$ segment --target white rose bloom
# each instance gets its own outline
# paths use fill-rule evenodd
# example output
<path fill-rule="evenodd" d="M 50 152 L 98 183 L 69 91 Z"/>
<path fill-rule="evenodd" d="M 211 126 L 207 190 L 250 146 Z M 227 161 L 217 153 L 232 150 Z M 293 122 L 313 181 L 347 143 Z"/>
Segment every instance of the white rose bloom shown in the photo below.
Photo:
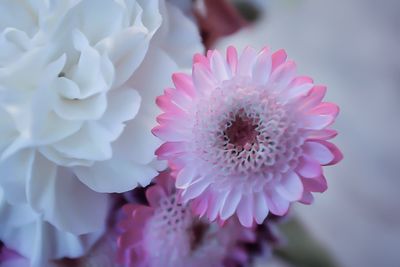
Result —
<path fill-rule="evenodd" d="M 15 207 L 26 205 L 50 227 L 56 227 L 61 235 L 79 235 L 98 231 L 103 228 L 109 205 L 109 193 L 129 191 L 139 185 L 147 185 L 162 167 L 160 163 L 155 161 L 154 150 L 161 144 L 149 131 L 155 126 L 155 118 L 159 111 L 155 104 L 155 97 L 161 94 L 164 88 L 170 85 L 170 76 L 172 72 L 190 67 L 193 53 L 202 51 L 197 29 L 178 9 L 160 0 L 4 0 L 0 4 L 0 184 L 4 189 L 4 198 Z M 70 251 L 68 247 L 56 253 L 44 253 L 49 258 L 58 258 L 69 255 Z M 9 234 L 6 229 L 0 227 L 0 238 L 7 244 Z M 0 216 L 0 225 L 9 219 L 4 216 Z"/>
<path fill-rule="evenodd" d="M 18 205 L 11 205 L 6 202 L 4 198 L 4 191 L 0 187 L 0 218 L 3 218 L 0 221 L 0 239 L 4 241 L 8 248 L 16 251 L 25 258 L 10 262 L 10 266 L 16 266 L 18 262 L 25 263 L 21 266 L 41 267 L 46 266 L 57 266 L 49 261 L 49 259 L 68 257 L 72 258 L 80 256 L 87 251 L 90 246 L 94 244 L 101 235 L 102 231 L 92 233 L 78 236 L 66 232 L 60 231 L 50 224 L 46 222 L 26 204 Z M 27 264 L 25 259 L 29 259 L 30 264 Z M 1 262 L 0 266 L 3 266 Z"/>

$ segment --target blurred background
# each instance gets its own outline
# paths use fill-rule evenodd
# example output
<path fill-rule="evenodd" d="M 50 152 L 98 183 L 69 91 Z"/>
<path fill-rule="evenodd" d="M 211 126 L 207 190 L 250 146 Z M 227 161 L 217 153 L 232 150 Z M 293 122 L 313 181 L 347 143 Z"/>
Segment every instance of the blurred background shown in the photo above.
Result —
<path fill-rule="evenodd" d="M 319 257 L 323 248 L 330 255 L 336 266 L 351 267 L 400 267 L 400 81 L 400 0 L 338 0 L 334 1 L 322 0 L 235 0 L 235 5 L 254 22 L 248 26 L 233 34 L 219 39 L 213 46 L 224 48 L 232 43 L 240 48 L 249 45 L 260 48 L 267 44 L 274 50 L 284 47 L 290 58 L 297 62 L 299 73 L 312 76 L 317 84 L 324 84 L 328 86 L 327 100 L 339 104 L 341 111 L 335 127 L 340 133 L 333 141 L 342 149 L 345 158 L 341 163 L 325 170 L 329 186 L 328 192 L 316 196 L 316 202 L 311 206 L 294 205 L 293 212 L 308 233 L 315 241 L 310 242 L 296 234 L 290 237 L 296 241 L 298 254 L 304 250 L 308 251 L 306 256 L 298 255 L 293 257 Z M 256 266 L 292 266 L 278 261 L 266 264 L 261 258 Z M 302 266 L 328 266 L 309 259 L 303 259 Z"/>

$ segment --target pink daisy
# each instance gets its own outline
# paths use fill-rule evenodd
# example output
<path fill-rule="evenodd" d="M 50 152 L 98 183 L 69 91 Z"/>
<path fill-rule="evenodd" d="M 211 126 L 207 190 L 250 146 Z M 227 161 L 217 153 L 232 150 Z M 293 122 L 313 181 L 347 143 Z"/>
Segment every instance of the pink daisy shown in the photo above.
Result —
<path fill-rule="evenodd" d="M 117 246 L 117 257 L 119 262 L 125 266 L 152 267 L 200 267 L 209 266 L 213 267 L 226 266 L 234 266 L 233 263 L 242 263 L 248 259 L 244 249 L 239 246 L 239 242 L 250 242 L 255 240 L 254 230 L 244 228 L 235 220 L 230 220 L 222 227 L 215 223 L 210 223 L 194 217 L 190 207 L 179 203 L 173 180 L 166 172 L 157 177 L 156 184 L 147 189 L 146 194 L 149 205 L 133 204 L 126 204 L 123 208 L 124 217 L 120 222 L 119 226 L 122 232 L 118 239 Z"/>
<path fill-rule="evenodd" d="M 313 84 L 312 78 L 296 75 L 295 63 L 287 60 L 286 54 L 282 49 L 272 54 L 267 47 L 258 52 L 248 46 L 238 58 L 236 48 L 228 47 L 226 61 L 218 51 L 208 51 L 207 56 L 195 55 L 192 75 L 180 73 L 172 75 L 175 88 L 166 89 L 164 95 L 157 98 L 157 104 L 165 112 L 158 117 L 159 124 L 152 132 L 165 142 L 156 152 L 159 158 L 167 160 L 176 178 L 176 186 L 181 189 L 183 203 L 193 199 L 196 214 L 205 215 L 211 220 L 219 219 L 225 220 L 236 213 L 242 225 L 249 227 L 255 221 L 261 224 L 269 212 L 278 215 L 284 215 L 288 210 L 290 202 L 298 201 L 308 204 L 314 200 L 311 192 L 323 192 L 328 188 L 321 166 L 336 164 L 343 157 L 338 148 L 328 141 L 338 133 L 328 127 L 334 122 L 339 110 L 335 103 L 321 102 L 326 92 L 326 87 Z"/>

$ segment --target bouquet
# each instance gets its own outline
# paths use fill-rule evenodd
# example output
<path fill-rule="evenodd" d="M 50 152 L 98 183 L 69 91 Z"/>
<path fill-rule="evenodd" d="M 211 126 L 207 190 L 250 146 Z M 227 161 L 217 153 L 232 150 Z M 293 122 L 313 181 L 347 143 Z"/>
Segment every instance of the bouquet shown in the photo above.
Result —
<path fill-rule="evenodd" d="M 249 24 L 232 5 L 225 1 L 184 2 L 157 0 L 14 0 L 0 2 L 0 216 L 0 266 L 133 266 L 152 267 L 251 266 L 260 256 L 268 262 L 283 245 L 291 242 L 279 226 L 290 220 L 289 209 L 292 203 L 312 204 L 315 193 L 325 192 L 327 185 L 322 166 L 333 165 L 343 159 L 340 151 L 330 140 L 338 133 L 331 127 L 339 111 L 335 104 L 323 101 L 327 87 L 314 84 L 313 79 L 297 74 L 295 62 L 288 60 L 284 50 L 273 51 L 267 46 L 258 51 L 249 44 L 243 51 L 231 46 L 224 52 L 211 48 L 216 40 Z"/>

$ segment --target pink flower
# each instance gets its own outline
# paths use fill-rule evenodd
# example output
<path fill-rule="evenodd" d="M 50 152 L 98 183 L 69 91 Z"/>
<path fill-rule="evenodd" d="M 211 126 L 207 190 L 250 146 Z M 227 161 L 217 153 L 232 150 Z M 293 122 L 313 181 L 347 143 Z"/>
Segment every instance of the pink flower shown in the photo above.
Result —
<path fill-rule="evenodd" d="M 118 261 L 125 266 L 158 267 L 180 267 L 229 266 L 234 262 L 245 262 L 247 256 L 245 252 L 237 246 L 239 241 L 255 241 L 254 231 L 250 229 L 242 228 L 236 220 L 229 221 L 222 227 L 215 223 L 209 223 L 194 217 L 189 206 L 180 204 L 171 176 L 163 172 L 157 179 L 157 184 L 147 189 L 146 194 L 149 205 L 133 204 L 128 204 L 123 207 L 124 218 L 120 222 L 120 228 L 122 232 L 118 239 L 117 246 L 117 253 Z"/>
<path fill-rule="evenodd" d="M 25 258 L 20 255 L 16 252 L 8 248 L 1 244 L 1 241 L 0 243 L 0 266 L 3 267 L 29 267 L 30 265 L 29 261 Z"/>
<path fill-rule="evenodd" d="M 225 61 L 218 51 L 208 51 L 207 56 L 195 55 L 192 75 L 180 73 L 172 76 L 176 88 L 166 89 L 164 94 L 157 99 L 157 104 L 165 112 L 158 117 L 159 124 L 152 132 L 165 142 L 156 152 L 159 158 L 167 160 L 176 178 L 176 186 L 181 189 L 183 203 L 192 199 L 196 214 L 205 215 L 211 220 L 219 219 L 225 220 L 236 213 L 242 225 L 249 227 L 255 221 L 261 224 L 269 212 L 278 215 L 285 215 L 291 202 L 299 201 L 309 205 L 313 200 L 312 192 L 323 192 L 328 188 L 321 166 L 336 164 L 343 156 L 336 146 L 327 141 L 338 134 L 328 127 L 334 122 L 339 110 L 335 104 L 322 101 L 327 89 L 323 86 L 314 85 L 312 79 L 302 76 L 297 76 L 294 62 L 286 60 L 286 52 L 280 50 L 272 54 L 267 47 L 257 53 L 252 47 L 247 47 L 238 59 L 236 48 L 229 47 Z"/>

